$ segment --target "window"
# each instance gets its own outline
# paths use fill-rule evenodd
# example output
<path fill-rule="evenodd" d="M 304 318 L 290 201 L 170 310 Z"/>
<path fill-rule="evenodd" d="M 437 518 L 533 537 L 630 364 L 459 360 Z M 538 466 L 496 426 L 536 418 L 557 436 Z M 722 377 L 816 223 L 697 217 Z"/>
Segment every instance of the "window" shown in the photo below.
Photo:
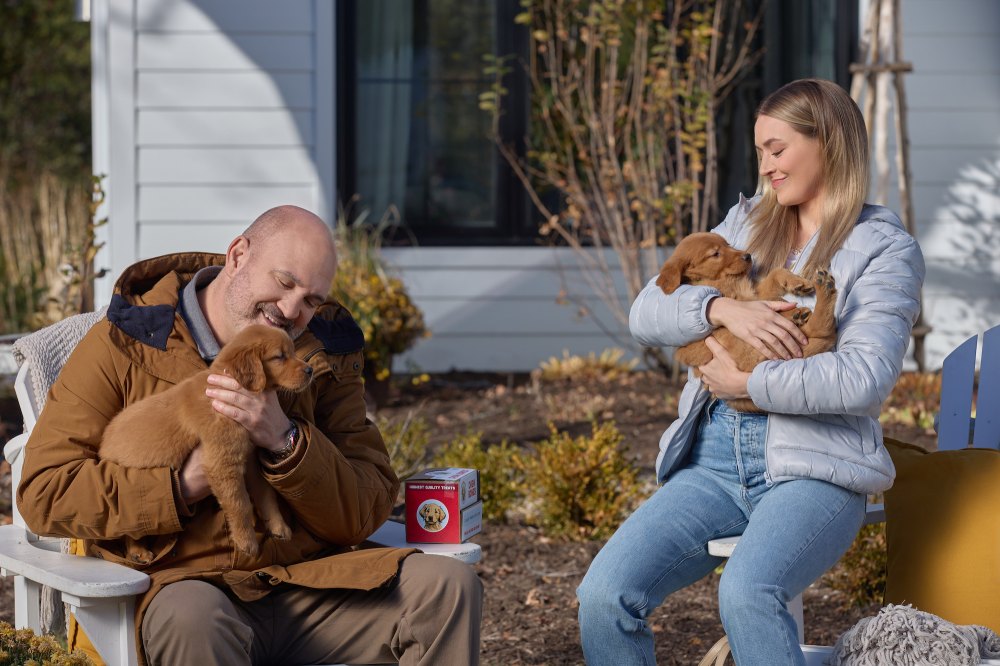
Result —
<path fill-rule="evenodd" d="M 359 194 L 361 207 L 377 220 L 393 204 L 421 244 L 514 244 L 533 240 L 535 233 L 526 227 L 531 217 L 526 196 L 488 137 L 490 116 L 478 108 L 479 94 L 489 89 L 492 80 L 483 74 L 483 55 L 518 53 L 525 40 L 513 22 L 518 0 L 351 0 L 339 3 L 339 75 L 338 92 L 339 190 L 344 198 Z M 501 130 L 511 144 L 523 137 L 527 112 L 522 75 L 511 73 L 505 81 L 509 91 Z"/>
<path fill-rule="evenodd" d="M 360 207 L 378 220 L 390 204 L 400 210 L 402 221 L 422 245 L 531 245 L 537 243 L 537 214 L 520 184 L 488 138 L 490 117 L 478 108 L 478 95 L 489 89 L 492 80 L 483 74 L 483 54 L 527 56 L 527 30 L 514 24 L 520 0 L 344 0 L 338 3 L 338 189 L 342 197 L 361 196 Z M 762 98 L 788 81 L 807 76 L 829 78 L 849 87 L 848 67 L 856 51 L 858 19 L 857 0 L 769 0 L 757 46 L 764 48 L 764 58 L 717 111 L 720 170 L 719 203 L 724 212 L 740 192 L 751 193 L 756 185 L 756 161 L 752 143 L 752 114 Z M 518 64 L 512 64 L 512 73 L 505 78 L 506 95 L 500 130 L 504 141 L 523 150 L 529 112 L 527 81 Z M 765 0 L 747 0 L 746 11 L 752 14 Z M 558 194 L 550 193 L 552 205 L 558 207 Z"/>

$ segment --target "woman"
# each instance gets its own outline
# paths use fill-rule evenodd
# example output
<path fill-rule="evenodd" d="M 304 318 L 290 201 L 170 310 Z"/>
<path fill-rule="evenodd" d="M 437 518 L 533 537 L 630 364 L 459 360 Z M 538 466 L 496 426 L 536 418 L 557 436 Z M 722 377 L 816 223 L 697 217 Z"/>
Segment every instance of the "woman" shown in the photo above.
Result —
<path fill-rule="evenodd" d="M 654 664 L 653 637 L 646 619 L 668 594 L 700 579 L 722 562 L 705 550 L 708 540 L 742 534 L 740 545 L 727 563 L 720 582 L 720 612 L 735 660 L 742 666 L 767 666 L 805 663 L 787 603 L 836 562 L 852 542 L 863 521 L 866 495 L 891 486 L 895 470 L 884 447 L 877 417 L 900 372 L 919 301 L 924 269 L 922 254 L 895 214 L 883 207 L 863 204 L 869 181 L 867 134 L 859 109 L 843 90 L 829 81 L 802 80 L 789 83 L 765 99 L 758 111 L 754 133 L 759 158 L 760 194 L 749 202 L 741 197 L 715 232 L 752 254 L 757 275 L 783 265 L 804 276 L 828 265 L 837 283 L 838 342 L 834 351 L 801 359 L 802 334 L 778 312 L 795 306 L 785 302 L 737 302 L 706 286 L 683 285 L 668 297 L 651 280 L 632 305 L 629 325 L 635 338 L 647 347 L 679 346 L 706 337 L 715 358 L 701 369 L 702 382 L 690 375 L 679 402 L 679 417 L 661 437 L 656 476 L 663 485 L 616 532 L 595 559 L 578 591 L 582 643 L 588 664 Z M 739 372 L 730 356 L 709 334 L 723 325 L 768 357 L 750 373 Z M 739 413 L 727 407 L 726 399 L 750 397 L 766 414 Z"/>

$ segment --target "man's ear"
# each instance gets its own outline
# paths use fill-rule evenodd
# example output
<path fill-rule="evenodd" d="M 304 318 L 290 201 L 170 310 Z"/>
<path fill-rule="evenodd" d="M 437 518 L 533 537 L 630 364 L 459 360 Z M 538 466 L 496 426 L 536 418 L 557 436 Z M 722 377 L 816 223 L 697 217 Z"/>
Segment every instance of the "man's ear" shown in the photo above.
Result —
<path fill-rule="evenodd" d="M 248 256 L 250 240 L 241 234 L 231 242 L 226 252 L 225 271 L 230 272 L 240 269 L 245 264 Z"/>
<path fill-rule="evenodd" d="M 256 345 L 240 348 L 231 358 L 230 367 L 234 378 L 245 388 L 253 392 L 261 392 L 266 386 L 266 377 L 262 361 L 260 357 L 262 350 Z"/>
<path fill-rule="evenodd" d="M 683 270 L 686 266 L 686 262 L 678 258 L 671 258 L 665 262 L 655 283 L 667 294 L 671 294 L 681 285 Z"/>

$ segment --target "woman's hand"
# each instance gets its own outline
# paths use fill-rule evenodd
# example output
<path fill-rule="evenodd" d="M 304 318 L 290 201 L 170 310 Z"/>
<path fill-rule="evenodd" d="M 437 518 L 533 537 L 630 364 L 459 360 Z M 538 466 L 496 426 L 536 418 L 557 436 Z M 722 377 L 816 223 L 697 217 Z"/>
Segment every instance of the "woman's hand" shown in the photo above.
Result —
<path fill-rule="evenodd" d="M 208 378 L 209 386 L 206 390 L 206 395 L 212 398 L 212 407 L 218 412 L 234 420 L 247 430 L 254 445 L 272 451 L 277 451 L 285 445 L 285 437 L 289 429 L 289 419 L 280 406 L 275 391 L 271 390 L 254 393 L 241 386 L 234 378 L 224 375 L 211 374 Z"/>
<path fill-rule="evenodd" d="M 705 339 L 706 344 L 713 355 L 713 359 L 708 363 L 697 368 L 701 373 L 701 380 L 713 394 L 722 399 L 749 398 L 747 387 L 750 374 L 739 370 L 735 361 L 729 353 L 712 335 Z"/>
<path fill-rule="evenodd" d="M 726 297 L 718 297 L 711 300 L 706 311 L 706 316 L 711 324 L 724 327 L 770 360 L 798 358 L 802 357 L 802 348 L 809 340 L 794 323 L 778 313 L 797 307 L 794 303 L 783 301 L 740 301 Z"/>

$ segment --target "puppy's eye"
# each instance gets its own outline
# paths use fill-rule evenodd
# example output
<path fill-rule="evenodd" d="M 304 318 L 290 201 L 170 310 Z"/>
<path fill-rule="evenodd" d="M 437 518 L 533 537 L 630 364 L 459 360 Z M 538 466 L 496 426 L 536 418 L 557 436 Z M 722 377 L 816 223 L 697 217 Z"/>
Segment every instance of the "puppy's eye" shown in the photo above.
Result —
<path fill-rule="evenodd" d="M 720 250 L 716 249 L 713 254 L 713 255 L 711 256 L 716 257 L 720 256 L 721 253 Z"/>

